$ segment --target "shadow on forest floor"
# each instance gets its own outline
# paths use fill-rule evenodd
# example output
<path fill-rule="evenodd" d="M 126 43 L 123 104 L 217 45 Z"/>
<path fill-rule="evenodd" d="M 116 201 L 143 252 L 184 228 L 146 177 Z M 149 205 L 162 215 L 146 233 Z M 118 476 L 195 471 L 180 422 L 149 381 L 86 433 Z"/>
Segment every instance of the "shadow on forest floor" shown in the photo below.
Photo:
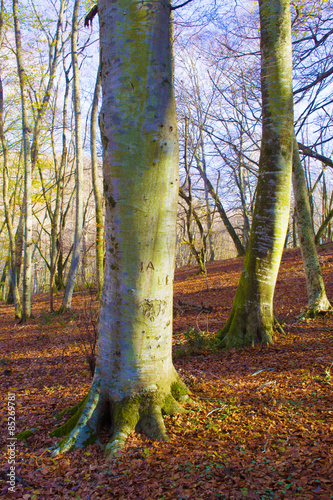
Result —
<path fill-rule="evenodd" d="M 165 417 L 170 443 L 155 443 L 138 434 L 131 435 L 124 451 L 115 463 L 108 462 L 97 444 L 53 460 L 48 450 L 57 441 L 48 435 L 58 424 L 56 414 L 80 401 L 89 389 L 91 378 L 88 365 L 78 344 L 83 340 L 75 327 L 76 315 L 59 316 L 48 313 L 48 296 L 44 294 L 34 297 L 33 310 L 35 317 L 22 326 L 15 323 L 12 306 L 0 304 L 0 386 L 2 397 L 0 430 L 2 455 L 2 468 L 0 472 L 0 496 L 13 499 L 145 499 L 272 499 L 332 499 L 333 457 L 333 316 L 323 316 L 314 321 L 296 323 L 296 317 L 307 302 L 304 274 L 299 250 L 286 250 L 278 279 L 275 300 L 275 313 L 284 324 L 285 336 L 277 335 L 273 346 L 223 352 L 206 349 L 206 343 L 189 352 L 186 348 L 175 360 L 176 367 L 192 392 L 195 404 L 186 415 Z M 224 324 L 230 311 L 242 264 L 241 259 L 207 263 L 209 291 L 204 277 L 197 275 L 194 266 L 176 270 L 175 287 L 175 305 L 180 301 L 186 305 L 175 310 L 174 329 L 174 350 L 186 345 L 184 332 L 192 328 L 203 336 L 212 334 Z M 15 394 L 15 421 L 17 433 L 29 429 L 37 429 L 28 439 L 15 442 L 16 492 L 8 492 L 8 458 L 6 451 L 8 432 L 7 393 Z M 320 257 L 329 298 L 333 301 L 333 246 L 320 249 Z M 77 316 L 87 305 L 88 292 L 75 294 L 73 306 Z M 213 308 L 210 313 L 199 310 L 202 304 Z M 108 435 L 103 431 L 100 438 L 105 442 Z M 59 307 L 61 299 L 60 294 L 56 299 Z"/>

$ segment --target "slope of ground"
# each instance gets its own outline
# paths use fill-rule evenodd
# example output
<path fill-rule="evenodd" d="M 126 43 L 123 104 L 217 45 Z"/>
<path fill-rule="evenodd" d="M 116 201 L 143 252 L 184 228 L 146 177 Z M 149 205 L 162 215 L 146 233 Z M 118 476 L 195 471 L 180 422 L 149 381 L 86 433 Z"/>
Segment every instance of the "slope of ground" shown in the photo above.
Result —
<path fill-rule="evenodd" d="M 125 499 L 129 500 L 204 499 L 333 499 L 333 493 L 333 317 L 328 315 L 313 321 L 297 323 L 296 317 L 307 302 L 304 274 L 299 252 L 295 250 L 286 250 L 276 288 L 275 311 L 284 328 L 285 335 L 277 334 L 274 345 L 269 347 L 216 352 L 208 348 L 210 336 L 225 323 L 230 310 L 241 269 L 241 259 L 209 263 L 207 280 L 192 267 L 177 269 L 175 278 L 174 341 L 175 365 L 190 388 L 196 405 L 185 415 L 166 417 L 166 424 L 171 440 L 167 443 L 154 442 L 134 433 L 116 462 L 108 462 L 98 445 L 53 459 L 48 449 L 57 441 L 48 434 L 60 423 L 55 419 L 56 414 L 80 401 L 88 391 L 91 379 L 83 348 L 86 337 L 85 326 L 91 327 L 94 317 L 92 311 L 96 304 L 90 300 L 90 293 L 76 293 L 73 305 L 76 314 L 61 316 L 48 314 L 48 297 L 44 294 L 34 298 L 33 309 L 35 317 L 22 326 L 13 320 L 13 307 L 0 303 L 0 388 L 2 396 L 0 423 L 2 466 L 0 473 L 0 497 L 15 499 Z M 333 246 L 320 248 L 320 257 L 329 298 L 333 301 Z M 15 421 L 15 434 L 33 428 L 31 437 L 16 441 L 10 440 Z M 15 493 L 9 490 L 10 461 L 15 458 Z"/>

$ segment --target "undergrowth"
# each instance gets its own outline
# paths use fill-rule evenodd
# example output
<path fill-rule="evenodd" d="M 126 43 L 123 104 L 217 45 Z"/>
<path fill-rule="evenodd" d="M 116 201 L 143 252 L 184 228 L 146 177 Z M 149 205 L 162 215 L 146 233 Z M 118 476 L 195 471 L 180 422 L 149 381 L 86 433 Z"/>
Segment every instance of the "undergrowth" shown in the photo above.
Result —
<path fill-rule="evenodd" d="M 207 332 L 203 332 L 196 328 L 190 327 L 183 333 L 185 341 L 181 346 L 176 349 L 174 356 L 176 358 L 184 357 L 203 353 L 204 352 L 214 350 L 216 349 L 215 335 Z"/>

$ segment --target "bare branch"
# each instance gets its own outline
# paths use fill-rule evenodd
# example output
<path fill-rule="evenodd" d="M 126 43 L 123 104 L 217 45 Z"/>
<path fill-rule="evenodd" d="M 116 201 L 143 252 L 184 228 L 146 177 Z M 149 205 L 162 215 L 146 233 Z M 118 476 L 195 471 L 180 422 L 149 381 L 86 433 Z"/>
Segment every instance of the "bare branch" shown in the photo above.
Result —
<path fill-rule="evenodd" d="M 298 142 L 298 146 L 300 151 L 305 155 L 319 160 L 320 161 L 324 164 L 332 168 L 333 168 L 333 161 L 326 157 L 322 155 L 317 153 L 308 147 Z"/>
<path fill-rule="evenodd" d="M 87 27 L 92 26 L 92 22 L 95 16 L 98 12 L 98 7 L 96 4 L 89 12 L 86 16 L 85 19 L 84 26 Z"/>
<path fill-rule="evenodd" d="M 293 94 L 295 95 L 299 93 L 303 92 L 310 89 L 311 88 L 322 81 L 326 78 L 333 74 L 333 67 L 330 69 L 319 74 L 314 81 L 303 87 L 294 91 Z"/>
<path fill-rule="evenodd" d="M 171 10 L 175 10 L 183 7 L 192 2 L 194 0 L 187 0 L 187 1 L 179 5 L 172 7 Z"/>

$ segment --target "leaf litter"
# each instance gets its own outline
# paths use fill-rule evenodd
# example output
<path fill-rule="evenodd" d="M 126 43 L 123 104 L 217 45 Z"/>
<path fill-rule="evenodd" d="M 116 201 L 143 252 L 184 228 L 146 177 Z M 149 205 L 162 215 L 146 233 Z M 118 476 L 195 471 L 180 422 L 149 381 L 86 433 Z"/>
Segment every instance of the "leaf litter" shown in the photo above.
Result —
<path fill-rule="evenodd" d="M 91 377 L 88 361 L 85 357 L 84 338 L 75 326 L 85 314 L 90 295 L 87 291 L 75 293 L 72 312 L 62 316 L 48 312 L 48 294 L 34 296 L 33 307 L 34 318 L 22 325 L 15 323 L 13 306 L 0 303 L 0 340 L 1 344 L 0 383 L 2 398 L 0 413 L 0 430 L 2 457 L 0 476 L 0 497 L 15 499 L 126 499 L 130 500 L 205 499 L 333 499 L 333 364 L 333 316 L 327 315 L 299 324 L 296 317 L 307 303 L 305 279 L 299 250 L 286 250 L 278 278 L 274 304 L 275 313 L 286 334 L 276 333 L 274 346 L 215 352 L 212 340 L 215 333 L 227 320 L 241 271 L 242 259 L 207 263 L 209 291 L 204 277 L 197 274 L 196 267 L 187 267 L 176 270 L 174 293 L 175 304 L 173 345 L 175 365 L 191 391 L 195 406 L 189 408 L 185 415 L 165 416 L 166 426 L 171 439 L 168 443 L 154 442 L 139 434 L 131 434 L 124 450 L 114 462 L 108 462 L 98 444 L 54 459 L 49 450 L 57 441 L 48 434 L 69 417 L 59 413 L 80 402 L 90 389 Z M 17 434 L 32 430 L 16 441 L 15 456 L 16 489 L 14 493 L 8 491 L 7 475 L 9 470 L 7 450 L 8 424 L 7 393 L 15 393 L 15 421 Z M 333 244 L 319 249 L 328 298 L 333 302 Z M 107 431 L 101 430 L 101 441 L 107 443 Z M 56 298 L 60 307 L 61 294 Z"/>

